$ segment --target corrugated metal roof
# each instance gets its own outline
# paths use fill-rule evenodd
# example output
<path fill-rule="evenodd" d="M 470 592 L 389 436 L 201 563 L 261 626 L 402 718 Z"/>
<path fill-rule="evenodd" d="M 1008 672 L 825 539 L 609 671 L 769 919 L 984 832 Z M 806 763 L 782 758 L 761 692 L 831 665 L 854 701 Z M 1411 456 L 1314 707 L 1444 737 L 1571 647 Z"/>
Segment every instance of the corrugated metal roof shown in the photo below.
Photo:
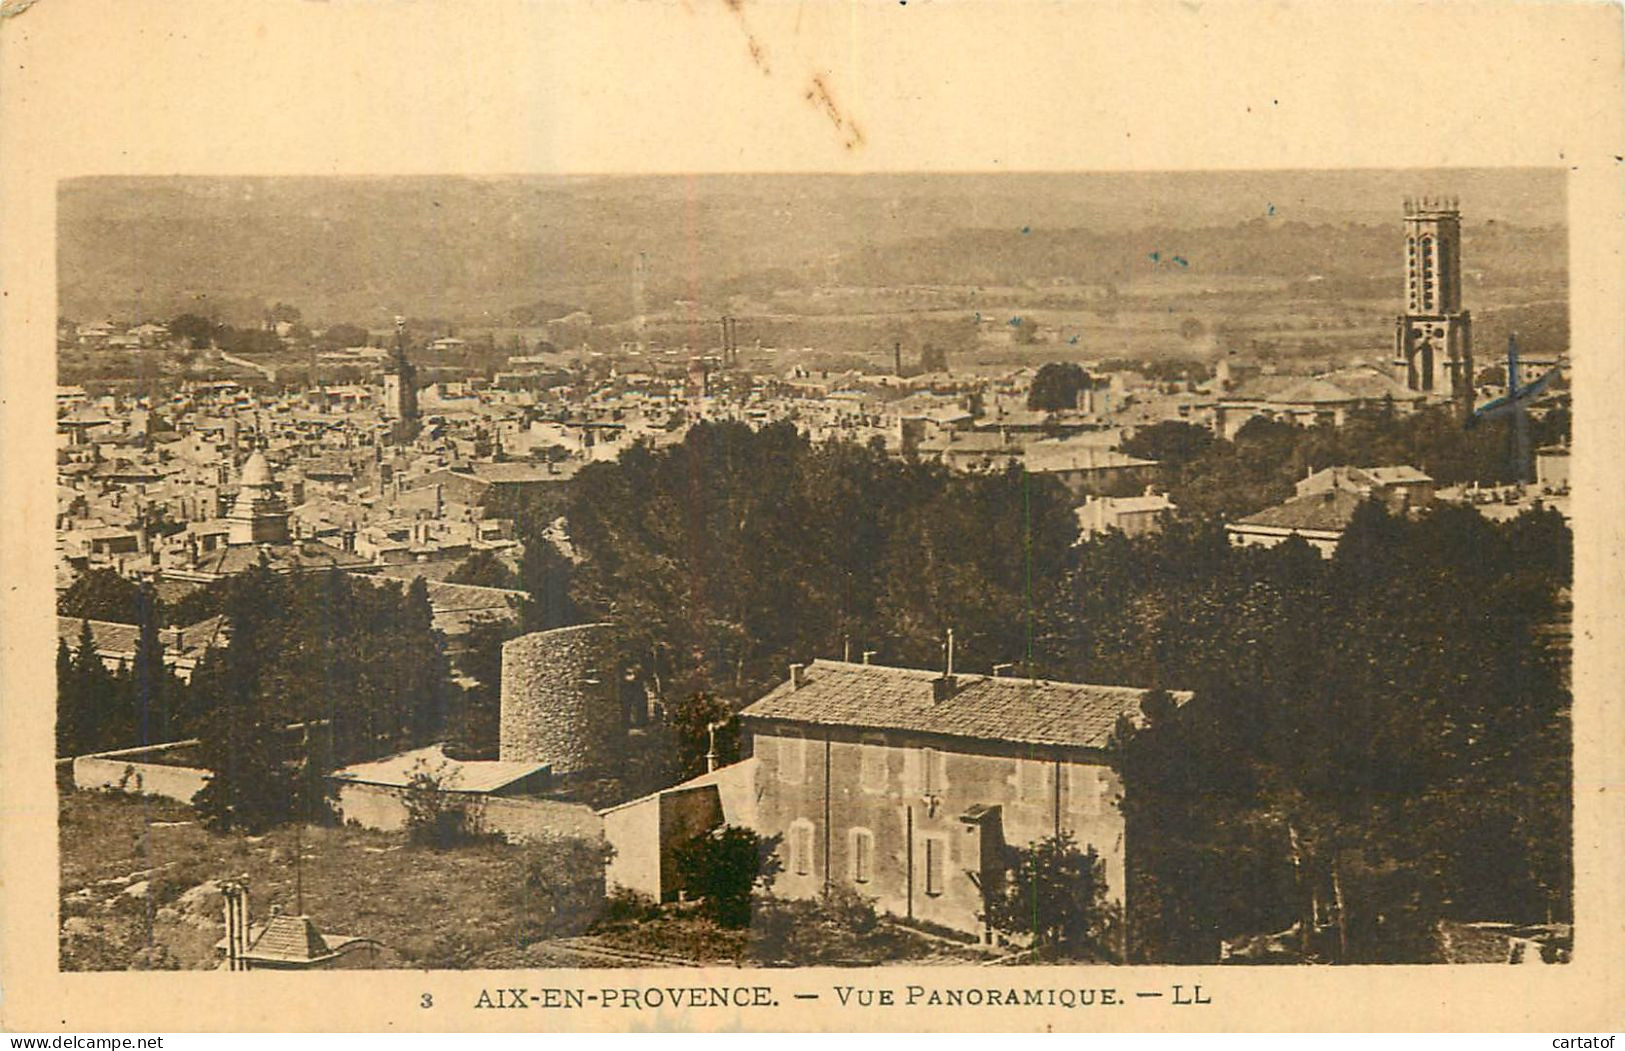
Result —
<path fill-rule="evenodd" d="M 1030 744 L 1101 748 L 1107 744 L 1120 716 L 1139 717 L 1139 704 L 1148 691 L 1139 688 L 972 675 L 956 676 L 957 689 L 942 701 L 934 701 L 935 671 L 818 660 L 804 671 L 801 688 L 785 683 L 742 711 L 746 717 L 859 728 L 907 730 L 960 737 Z M 1179 691 L 1172 696 L 1181 703 L 1191 694 Z"/>

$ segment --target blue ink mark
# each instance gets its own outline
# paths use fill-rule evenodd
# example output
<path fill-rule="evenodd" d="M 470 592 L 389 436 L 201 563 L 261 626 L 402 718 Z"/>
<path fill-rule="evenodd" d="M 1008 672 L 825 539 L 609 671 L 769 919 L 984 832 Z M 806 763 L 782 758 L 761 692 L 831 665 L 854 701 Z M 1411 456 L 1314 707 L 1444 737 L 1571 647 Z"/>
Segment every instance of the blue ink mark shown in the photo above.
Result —
<path fill-rule="evenodd" d="M 1267 216 L 1272 217 L 1276 214 L 1276 210 L 1272 202 L 1267 205 Z"/>
<path fill-rule="evenodd" d="M 983 319 L 981 314 L 979 311 L 975 311 L 975 322 L 980 323 Z"/>
<path fill-rule="evenodd" d="M 1013 327 L 1019 327 L 1022 322 L 1022 318 L 1019 316 L 1014 316 L 1009 319 L 1008 324 Z"/>
<path fill-rule="evenodd" d="M 1153 263 L 1157 263 L 1161 261 L 1160 251 L 1154 251 L 1149 254 L 1150 259 Z"/>
<path fill-rule="evenodd" d="M 1182 267 L 1188 267 L 1189 265 L 1188 261 L 1180 256 L 1176 255 L 1172 257 L 1172 261 Z"/>
<path fill-rule="evenodd" d="M 1023 226 L 1020 232 L 1025 235 L 1030 234 L 1031 230 L 1030 226 Z"/>
<path fill-rule="evenodd" d="M 1077 345 L 1079 341 L 1079 335 L 1074 335 L 1068 340 L 1069 344 L 1073 345 Z"/>

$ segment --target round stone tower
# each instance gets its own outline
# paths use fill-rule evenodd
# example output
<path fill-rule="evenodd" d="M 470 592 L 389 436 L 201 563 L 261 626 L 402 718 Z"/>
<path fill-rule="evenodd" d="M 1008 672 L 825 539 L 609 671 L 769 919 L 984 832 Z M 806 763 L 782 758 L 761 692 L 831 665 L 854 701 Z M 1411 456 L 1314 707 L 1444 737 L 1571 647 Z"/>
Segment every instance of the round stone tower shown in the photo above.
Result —
<path fill-rule="evenodd" d="M 623 759 L 627 726 L 620 692 L 619 645 L 613 624 L 593 623 L 534 633 L 504 643 L 502 654 L 501 691 L 500 760 L 550 763 L 554 775 L 611 769 Z"/>

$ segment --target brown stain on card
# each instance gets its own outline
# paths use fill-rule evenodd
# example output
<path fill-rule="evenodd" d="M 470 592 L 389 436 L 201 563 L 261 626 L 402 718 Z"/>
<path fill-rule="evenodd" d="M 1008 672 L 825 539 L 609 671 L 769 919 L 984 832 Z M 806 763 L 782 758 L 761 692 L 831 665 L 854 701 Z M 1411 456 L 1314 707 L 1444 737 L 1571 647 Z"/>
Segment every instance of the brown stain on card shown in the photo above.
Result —
<path fill-rule="evenodd" d="M 839 105 L 830 86 L 825 73 L 814 73 L 804 91 L 803 97 L 825 116 L 837 133 L 843 149 L 851 151 L 866 145 L 866 135 L 854 118 Z M 745 37 L 750 60 L 764 76 L 773 76 L 768 54 L 768 49 L 750 25 L 746 10 L 746 0 L 722 0 L 725 7 L 735 16 Z"/>
<path fill-rule="evenodd" d="M 810 84 L 804 95 L 805 99 L 824 114 L 842 138 L 842 145 L 849 151 L 865 145 L 866 139 L 864 133 L 851 116 L 844 111 L 837 102 L 823 74 L 815 74 L 811 79 Z"/>
<path fill-rule="evenodd" d="M 744 9 L 745 5 L 744 0 L 723 0 L 724 4 L 737 19 L 746 38 L 748 51 L 753 64 L 765 75 L 770 76 L 772 71 L 768 62 L 766 49 L 749 25 Z"/>

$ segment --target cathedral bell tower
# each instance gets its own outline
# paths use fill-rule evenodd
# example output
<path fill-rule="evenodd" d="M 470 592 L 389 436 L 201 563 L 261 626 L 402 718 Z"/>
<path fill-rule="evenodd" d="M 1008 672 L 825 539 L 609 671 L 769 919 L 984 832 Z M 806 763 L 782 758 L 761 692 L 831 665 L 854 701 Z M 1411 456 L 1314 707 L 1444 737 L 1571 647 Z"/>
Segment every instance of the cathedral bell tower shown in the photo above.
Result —
<path fill-rule="evenodd" d="M 1455 199 L 1407 199 L 1404 203 L 1406 268 L 1405 313 L 1396 319 L 1396 378 L 1409 389 L 1471 405 L 1473 390 L 1470 313 L 1461 307 L 1461 259 L 1460 214 Z"/>

